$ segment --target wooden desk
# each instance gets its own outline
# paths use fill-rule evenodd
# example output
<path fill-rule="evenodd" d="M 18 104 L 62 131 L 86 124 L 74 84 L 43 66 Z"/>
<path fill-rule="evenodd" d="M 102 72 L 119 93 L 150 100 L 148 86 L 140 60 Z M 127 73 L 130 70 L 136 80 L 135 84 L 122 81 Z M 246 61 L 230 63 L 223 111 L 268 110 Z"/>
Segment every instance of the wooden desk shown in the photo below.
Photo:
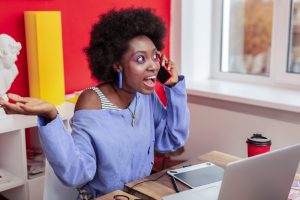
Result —
<path fill-rule="evenodd" d="M 175 191 L 171 182 L 169 175 L 165 174 L 167 170 L 162 171 L 142 179 L 129 183 L 125 185 L 125 191 L 134 195 L 144 200 L 161 199 L 163 196 L 175 193 Z M 169 169 L 173 169 L 194 164 L 197 164 L 205 162 L 211 162 L 223 168 L 225 167 L 227 163 L 241 159 L 241 158 L 223 153 L 217 151 L 213 151 L 196 158 L 175 166 Z M 183 190 L 191 189 L 177 180 L 177 185 L 180 191 L 185 191 Z M 300 180 L 300 176 L 298 173 L 294 179 Z M 154 181 L 147 181 L 148 180 L 156 180 Z M 148 182 L 142 182 L 146 181 Z"/>
<path fill-rule="evenodd" d="M 134 200 L 139 199 L 139 198 L 127 193 L 120 190 L 115 190 L 117 191 L 112 192 L 101 197 L 94 199 L 97 200 L 114 200 L 114 196 L 117 195 L 123 195 L 129 198 L 129 200 Z"/>

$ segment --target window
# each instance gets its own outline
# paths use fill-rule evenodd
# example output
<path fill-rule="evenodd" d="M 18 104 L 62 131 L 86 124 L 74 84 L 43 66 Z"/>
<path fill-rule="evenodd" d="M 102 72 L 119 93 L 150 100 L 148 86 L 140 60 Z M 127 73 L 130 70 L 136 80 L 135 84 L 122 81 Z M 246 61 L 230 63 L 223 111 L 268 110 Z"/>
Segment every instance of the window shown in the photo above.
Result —
<path fill-rule="evenodd" d="M 220 1 L 213 1 L 213 17 L 213 25 L 212 29 L 214 34 L 212 40 L 215 40 L 212 54 L 215 58 L 212 58 L 212 78 L 229 80 L 246 81 L 256 83 L 263 83 L 273 85 L 300 85 L 300 0 L 287 0 L 283 1 L 267 0 L 224 0 Z M 214 13 L 220 13 L 218 17 Z"/>
<path fill-rule="evenodd" d="M 273 0 L 223 0 L 223 12 L 222 25 L 223 29 L 222 34 L 222 54 L 221 71 L 226 72 L 261 75 L 265 76 L 269 76 L 270 60 L 270 54 L 272 34 Z"/>
<path fill-rule="evenodd" d="M 299 93 L 300 81 L 300 75 L 298 65 L 300 65 L 300 52 L 298 55 L 298 47 L 300 50 L 300 38 L 297 32 L 299 27 L 297 22 L 300 15 L 298 10 L 300 0 L 187 0 L 181 0 L 181 12 L 172 12 L 173 23 L 181 23 L 181 31 L 179 35 L 171 35 L 174 41 L 181 39 L 181 48 L 171 48 L 171 54 L 181 55 L 181 61 L 178 65 L 186 78 L 186 85 L 189 94 L 211 99 L 252 105 L 279 110 L 283 110 L 300 113 Z M 258 40 L 251 41 L 254 37 Z M 179 1 L 173 0 L 172 3 Z"/>

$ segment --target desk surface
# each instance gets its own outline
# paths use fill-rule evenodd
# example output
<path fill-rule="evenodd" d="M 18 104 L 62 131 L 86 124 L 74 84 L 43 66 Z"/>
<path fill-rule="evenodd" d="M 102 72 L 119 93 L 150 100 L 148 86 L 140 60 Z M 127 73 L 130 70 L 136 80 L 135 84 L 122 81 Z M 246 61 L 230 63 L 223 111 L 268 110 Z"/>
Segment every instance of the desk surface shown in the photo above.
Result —
<path fill-rule="evenodd" d="M 146 200 L 161 199 L 163 196 L 175 193 L 175 191 L 171 182 L 170 177 L 166 173 L 167 170 L 162 171 L 142 179 L 129 183 L 125 185 L 125 191 Z M 241 159 L 241 158 L 227 154 L 216 151 L 213 151 L 196 158 L 175 166 L 169 169 L 173 169 L 194 164 L 197 164 L 205 162 L 211 162 L 219 166 L 224 168 L 227 163 Z M 177 180 L 177 184 L 180 191 L 183 191 L 189 189 L 188 187 L 178 181 Z M 294 179 L 300 180 L 300 176 L 298 173 Z M 154 181 L 148 181 L 150 180 L 156 180 Z"/>
<path fill-rule="evenodd" d="M 101 197 L 94 199 L 97 200 L 112 200 L 117 199 L 113 197 L 118 196 L 120 197 L 119 199 L 121 199 L 121 197 L 120 196 L 123 195 L 129 198 L 124 198 L 127 200 L 127 199 L 130 200 L 134 200 L 139 199 L 139 198 L 127 193 L 120 190 L 115 190 L 117 191 L 112 192 Z"/>

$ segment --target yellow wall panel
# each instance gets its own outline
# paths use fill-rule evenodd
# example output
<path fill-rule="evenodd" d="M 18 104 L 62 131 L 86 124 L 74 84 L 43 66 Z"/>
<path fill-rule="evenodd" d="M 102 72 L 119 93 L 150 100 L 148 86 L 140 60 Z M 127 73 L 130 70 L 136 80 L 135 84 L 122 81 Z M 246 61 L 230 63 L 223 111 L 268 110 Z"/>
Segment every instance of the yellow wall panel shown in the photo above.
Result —
<path fill-rule="evenodd" d="M 26 11 L 24 14 L 27 52 L 28 70 L 29 78 L 30 96 L 38 98 L 52 103 L 56 105 L 63 103 L 65 99 L 64 73 L 62 39 L 61 18 L 61 13 L 58 11 Z"/>

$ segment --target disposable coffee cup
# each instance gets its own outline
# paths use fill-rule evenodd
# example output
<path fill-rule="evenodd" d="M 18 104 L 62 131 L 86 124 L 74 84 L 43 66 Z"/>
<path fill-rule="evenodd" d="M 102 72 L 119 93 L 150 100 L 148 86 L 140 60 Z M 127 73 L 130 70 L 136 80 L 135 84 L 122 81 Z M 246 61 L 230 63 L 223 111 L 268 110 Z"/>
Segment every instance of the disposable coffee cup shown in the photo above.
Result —
<path fill-rule="evenodd" d="M 260 154 L 265 153 L 270 151 L 271 143 L 271 139 L 268 138 L 263 136 L 262 134 L 253 134 L 251 137 L 247 138 L 248 153 L 248 157 L 251 157 Z"/>

